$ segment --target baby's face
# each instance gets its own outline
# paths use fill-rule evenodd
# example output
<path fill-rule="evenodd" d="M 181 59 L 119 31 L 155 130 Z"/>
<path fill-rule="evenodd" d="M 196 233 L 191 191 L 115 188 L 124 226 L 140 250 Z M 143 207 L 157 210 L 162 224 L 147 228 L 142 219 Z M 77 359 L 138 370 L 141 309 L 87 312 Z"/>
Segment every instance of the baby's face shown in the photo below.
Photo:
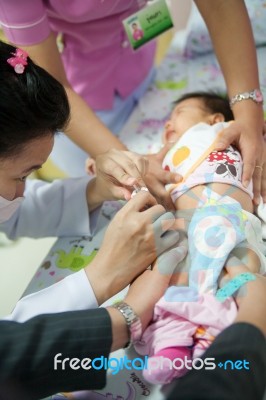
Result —
<path fill-rule="evenodd" d="M 204 107 L 202 100 L 196 98 L 192 98 L 183 101 L 177 104 L 171 115 L 170 120 L 166 123 L 165 127 L 164 138 L 164 142 L 174 142 L 178 140 L 186 131 L 194 125 L 203 122 L 209 123 L 210 112 Z"/>

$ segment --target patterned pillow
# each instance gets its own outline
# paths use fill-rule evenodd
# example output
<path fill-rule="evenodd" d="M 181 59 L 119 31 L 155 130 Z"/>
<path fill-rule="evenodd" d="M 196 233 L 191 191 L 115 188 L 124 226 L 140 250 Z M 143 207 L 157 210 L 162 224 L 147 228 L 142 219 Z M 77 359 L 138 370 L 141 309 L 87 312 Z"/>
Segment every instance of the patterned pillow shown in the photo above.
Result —
<path fill-rule="evenodd" d="M 184 55 L 189 57 L 193 57 L 213 51 L 212 43 L 206 26 L 204 21 L 199 12 L 193 1 L 192 3 L 192 7 L 187 26 L 186 33 L 186 38 L 184 50 Z M 245 0 L 252 26 L 255 42 L 257 47 L 262 46 L 266 44 L 266 0 Z"/>

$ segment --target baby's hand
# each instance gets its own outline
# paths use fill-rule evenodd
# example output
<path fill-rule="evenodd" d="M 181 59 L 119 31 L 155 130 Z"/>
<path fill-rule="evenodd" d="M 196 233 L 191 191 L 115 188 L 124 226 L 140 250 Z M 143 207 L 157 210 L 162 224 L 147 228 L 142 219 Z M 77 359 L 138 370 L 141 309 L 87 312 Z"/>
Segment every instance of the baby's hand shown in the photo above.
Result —
<path fill-rule="evenodd" d="M 85 170 L 87 174 L 92 176 L 96 175 L 96 163 L 94 159 L 92 158 L 87 158 L 86 162 L 85 163 Z"/>

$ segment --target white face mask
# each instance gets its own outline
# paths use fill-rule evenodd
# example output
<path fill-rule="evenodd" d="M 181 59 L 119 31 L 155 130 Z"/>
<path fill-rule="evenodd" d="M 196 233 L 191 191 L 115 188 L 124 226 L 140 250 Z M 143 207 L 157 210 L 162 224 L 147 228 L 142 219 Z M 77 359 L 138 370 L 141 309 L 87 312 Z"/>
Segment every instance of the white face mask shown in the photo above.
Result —
<path fill-rule="evenodd" d="M 21 204 L 24 199 L 24 197 L 19 197 L 11 201 L 4 198 L 0 196 L 0 223 L 3 223 L 10 219 L 12 216 L 17 210 Z"/>

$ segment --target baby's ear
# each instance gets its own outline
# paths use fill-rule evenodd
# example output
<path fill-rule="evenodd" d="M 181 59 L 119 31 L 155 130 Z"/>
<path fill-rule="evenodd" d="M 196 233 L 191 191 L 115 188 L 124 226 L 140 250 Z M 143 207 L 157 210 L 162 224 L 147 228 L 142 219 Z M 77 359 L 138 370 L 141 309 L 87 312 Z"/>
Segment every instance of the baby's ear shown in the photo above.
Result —
<path fill-rule="evenodd" d="M 225 120 L 224 115 L 221 113 L 215 113 L 211 115 L 210 114 L 209 120 L 209 124 L 212 125 L 219 122 L 224 122 Z"/>

